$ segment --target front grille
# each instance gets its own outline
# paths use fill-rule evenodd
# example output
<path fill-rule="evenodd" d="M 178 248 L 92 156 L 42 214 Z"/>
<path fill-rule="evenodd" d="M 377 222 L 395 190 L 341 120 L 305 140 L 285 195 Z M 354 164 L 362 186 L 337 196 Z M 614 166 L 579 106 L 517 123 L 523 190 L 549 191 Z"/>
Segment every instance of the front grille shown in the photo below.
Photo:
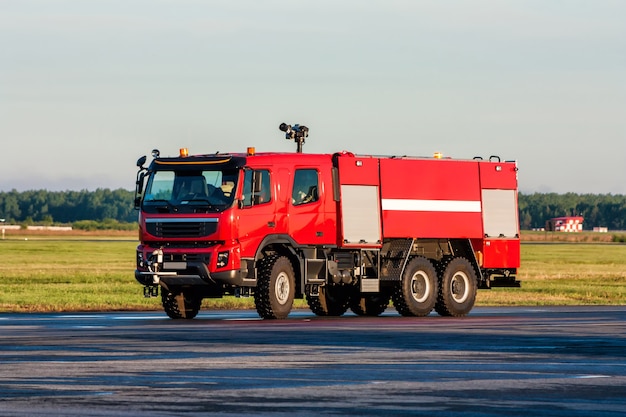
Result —
<path fill-rule="evenodd" d="M 210 262 L 211 254 L 199 254 L 177 253 L 164 253 L 163 258 L 164 262 L 201 262 L 207 264 Z"/>
<path fill-rule="evenodd" d="M 217 241 L 154 241 L 150 240 L 143 242 L 147 245 L 151 247 L 157 247 L 179 249 L 197 249 L 208 248 L 220 243 Z"/>
<path fill-rule="evenodd" d="M 149 234 L 161 238 L 199 238 L 209 236 L 215 233 L 217 229 L 217 219 L 212 218 L 208 219 L 146 219 L 146 229 Z"/>

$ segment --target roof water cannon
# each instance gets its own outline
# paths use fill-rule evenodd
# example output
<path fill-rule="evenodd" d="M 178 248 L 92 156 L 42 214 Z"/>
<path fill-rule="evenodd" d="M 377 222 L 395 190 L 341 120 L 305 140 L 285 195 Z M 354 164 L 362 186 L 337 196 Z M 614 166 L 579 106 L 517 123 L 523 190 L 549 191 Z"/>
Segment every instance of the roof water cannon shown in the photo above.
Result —
<path fill-rule="evenodd" d="M 302 153 L 302 146 L 305 142 L 305 138 L 308 137 L 308 127 L 302 125 L 296 124 L 292 126 L 285 123 L 281 123 L 278 129 L 286 133 L 285 139 L 290 140 L 294 140 L 297 145 L 297 153 Z"/>

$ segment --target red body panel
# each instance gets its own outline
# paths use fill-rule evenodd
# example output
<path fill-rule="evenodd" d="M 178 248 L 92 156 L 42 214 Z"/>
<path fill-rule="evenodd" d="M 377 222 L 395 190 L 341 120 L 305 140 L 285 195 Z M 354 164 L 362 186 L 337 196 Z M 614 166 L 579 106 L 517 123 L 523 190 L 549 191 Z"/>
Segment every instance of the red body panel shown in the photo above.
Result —
<path fill-rule="evenodd" d="M 481 232 L 481 217 L 480 213 L 446 213 L 431 211 L 420 211 L 416 212 L 410 211 L 401 212 L 397 211 L 383 210 L 383 232 L 385 237 L 390 238 L 410 237 L 429 238 L 470 238 L 480 236 Z"/>
<path fill-rule="evenodd" d="M 480 171 L 480 185 L 482 189 L 517 189 L 517 168 L 515 162 L 495 162 L 479 161 Z"/>
<path fill-rule="evenodd" d="M 478 163 L 471 161 L 408 159 L 380 159 L 382 204 L 383 212 L 383 237 L 455 238 L 482 237 L 482 223 L 480 211 L 480 191 L 478 169 Z"/>
<path fill-rule="evenodd" d="M 467 161 L 427 159 L 400 159 L 382 158 L 380 162 L 381 170 L 382 199 L 452 200 L 475 201 L 480 201 L 480 192 L 478 170 L 478 164 L 473 161 Z"/>
<path fill-rule="evenodd" d="M 343 154 L 342 157 L 338 158 L 338 166 L 340 177 L 340 183 L 348 185 L 379 185 L 379 159 L 369 156 L 356 156 L 349 154 Z"/>
<path fill-rule="evenodd" d="M 479 251 L 483 253 L 483 263 L 482 267 L 490 269 L 505 268 L 518 268 L 520 265 L 520 244 L 519 239 L 484 239 L 477 243 L 474 243 L 474 250 Z"/>

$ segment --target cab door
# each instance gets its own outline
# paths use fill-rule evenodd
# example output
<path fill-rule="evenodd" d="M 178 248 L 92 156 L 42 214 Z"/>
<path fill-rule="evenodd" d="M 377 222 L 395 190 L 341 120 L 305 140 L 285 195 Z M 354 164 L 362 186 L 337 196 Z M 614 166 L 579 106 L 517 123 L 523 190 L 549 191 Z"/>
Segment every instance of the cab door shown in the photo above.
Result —
<path fill-rule="evenodd" d="M 241 245 L 242 257 L 254 257 L 257 249 L 262 240 L 268 235 L 276 233 L 276 196 L 275 183 L 271 169 L 269 168 L 257 168 L 244 170 L 244 178 L 243 183 L 242 198 L 238 212 L 238 218 L 239 240 Z"/>
<path fill-rule="evenodd" d="M 298 244 L 309 245 L 317 245 L 334 243 L 336 236 L 333 222 L 327 218 L 327 197 L 332 194 L 331 184 L 327 184 L 320 172 L 316 167 L 301 166 L 294 169 L 291 191 L 290 204 L 289 234 Z"/>

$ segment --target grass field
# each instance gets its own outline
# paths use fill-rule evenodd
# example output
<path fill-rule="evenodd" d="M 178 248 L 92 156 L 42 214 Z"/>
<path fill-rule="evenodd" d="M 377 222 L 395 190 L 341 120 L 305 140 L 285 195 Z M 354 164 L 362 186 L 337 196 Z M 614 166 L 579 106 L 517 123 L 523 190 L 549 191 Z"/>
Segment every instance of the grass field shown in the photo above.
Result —
<path fill-rule="evenodd" d="M 0 312 L 69 311 L 154 310 L 161 310 L 160 299 L 145 299 L 142 294 L 142 288 L 134 279 L 134 260 L 136 243 L 130 234 L 104 235 L 84 235 L 60 238 L 53 235 L 31 235 L 0 239 Z M 626 245 L 602 243 L 559 243 L 527 242 L 522 245 L 522 264 L 518 277 L 522 282 L 522 288 L 497 288 L 479 291 L 476 305 L 626 305 Z M 223 298 L 204 300 L 203 308 L 254 308 L 252 299 Z M 304 300 L 296 300 L 296 307 L 306 307 Z"/>

